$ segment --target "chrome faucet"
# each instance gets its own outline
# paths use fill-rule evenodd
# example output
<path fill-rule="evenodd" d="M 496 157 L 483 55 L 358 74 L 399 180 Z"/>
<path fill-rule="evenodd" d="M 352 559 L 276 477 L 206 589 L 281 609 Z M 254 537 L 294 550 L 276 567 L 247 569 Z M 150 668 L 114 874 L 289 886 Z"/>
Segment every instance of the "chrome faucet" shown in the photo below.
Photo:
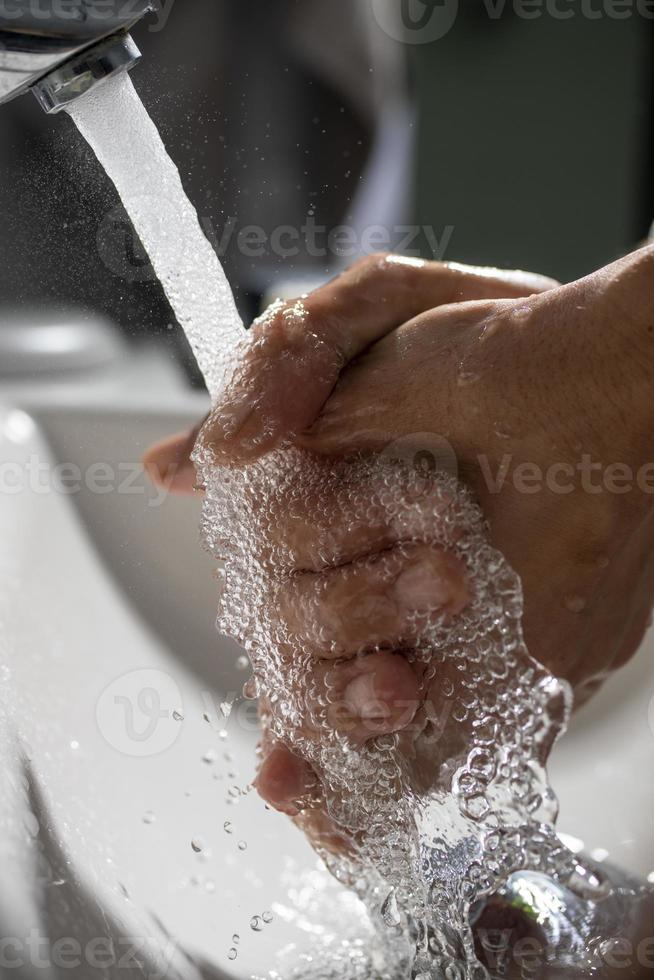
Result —
<path fill-rule="evenodd" d="M 129 70 L 140 58 L 140 51 L 127 31 L 153 7 L 152 0 L 0 0 L 0 104 L 31 90 L 47 113 L 58 112 L 106 78 L 120 71 Z"/>

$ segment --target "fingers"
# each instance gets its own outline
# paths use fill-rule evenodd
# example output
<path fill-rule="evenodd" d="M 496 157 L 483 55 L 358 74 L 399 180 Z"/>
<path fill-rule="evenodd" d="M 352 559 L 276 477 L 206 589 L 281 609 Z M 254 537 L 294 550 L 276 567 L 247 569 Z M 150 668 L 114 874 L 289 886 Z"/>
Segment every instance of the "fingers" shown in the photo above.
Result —
<path fill-rule="evenodd" d="M 329 728 L 345 736 L 355 744 L 362 744 L 375 737 L 401 731 L 411 723 L 420 704 L 421 696 L 421 667 L 412 665 L 400 654 L 382 651 L 346 661 L 331 663 L 324 661 L 318 662 L 313 669 L 312 686 L 317 708 L 323 700 L 328 705 L 324 710 L 320 708 L 316 715 L 309 716 L 312 726 L 304 731 L 305 736 L 322 738 L 322 718 Z"/>
<path fill-rule="evenodd" d="M 298 730 L 299 737 L 317 742 L 324 739 L 325 727 L 347 737 L 354 744 L 362 744 L 376 737 L 404 730 L 412 721 L 421 703 L 422 665 L 413 666 L 401 655 L 388 652 L 380 652 L 341 663 L 319 662 L 313 666 L 306 688 L 312 692 L 313 704 L 307 707 L 306 717 Z M 264 758 L 255 783 L 257 790 L 272 805 L 290 814 L 299 810 L 311 797 L 315 797 L 318 783 L 308 764 L 278 742 L 272 744 L 268 741 L 264 746 Z"/>
<path fill-rule="evenodd" d="M 320 743 L 328 732 L 335 732 L 360 745 L 373 738 L 397 732 L 408 732 L 425 699 L 425 665 L 420 659 L 396 652 L 410 639 L 419 639 L 420 630 L 431 617 L 453 617 L 469 603 L 466 571 L 461 560 L 438 549 L 417 545 L 398 548 L 395 552 L 348 569 L 333 569 L 320 575 L 300 575 L 288 588 L 288 594 L 280 597 L 280 630 L 289 637 L 289 651 L 303 651 L 296 659 L 296 679 L 288 682 L 302 685 L 303 695 L 295 700 L 302 714 L 295 731 L 301 740 Z M 302 760 L 268 740 L 264 742 L 264 760 L 256 786 L 272 805 L 293 815 L 317 785 L 313 774 Z M 263 705 L 264 719 L 270 724 L 270 706 Z M 384 642 L 390 649 L 377 648 Z"/>
<path fill-rule="evenodd" d="M 364 466 L 360 459 L 354 467 L 345 459 L 315 457 L 301 462 L 311 468 L 311 483 L 298 495 L 291 484 L 266 500 L 265 533 L 258 534 L 253 542 L 257 557 L 269 568 L 274 568 L 276 573 L 286 574 L 307 571 L 319 572 L 331 567 L 340 566 L 389 550 L 402 541 L 424 539 L 435 522 L 444 525 L 453 501 L 438 483 L 438 474 L 426 473 L 417 492 L 415 487 L 408 488 L 410 475 L 403 464 L 369 459 Z M 389 501 L 386 492 L 390 466 L 394 466 L 396 500 Z"/>
<path fill-rule="evenodd" d="M 494 336 L 496 326 L 509 320 L 514 304 L 505 300 L 475 300 L 427 312 L 405 323 L 390 336 L 380 341 L 345 371 L 316 421 L 294 440 L 297 447 L 321 456 L 338 457 L 382 452 L 394 440 L 418 433 L 449 433 L 455 423 L 460 428 L 466 403 L 460 398 L 461 364 L 451 353 L 463 346 L 474 351 L 485 324 L 494 324 L 488 335 Z M 483 393 L 476 390 L 474 399 L 470 399 L 471 414 L 481 409 Z M 462 336 L 468 332 L 468 344 L 462 344 Z M 455 418 L 450 417 L 455 404 L 457 414 Z"/>
<path fill-rule="evenodd" d="M 377 254 L 361 260 L 333 281 L 293 304 L 277 303 L 254 324 L 235 377 L 202 432 L 203 442 L 212 448 L 217 461 L 233 466 L 252 461 L 311 425 L 330 394 L 344 366 L 374 342 L 421 313 L 438 305 L 485 298 L 514 298 L 551 288 L 554 282 L 531 274 L 480 269 Z"/>
<path fill-rule="evenodd" d="M 335 659 L 354 655 L 362 650 L 378 648 L 405 649 L 415 644 L 427 621 L 436 617 L 450 619 L 459 613 L 469 602 L 468 577 L 463 562 L 442 550 L 425 545 L 403 545 L 366 560 L 318 574 L 305 573 L 294 577 L 280 589 L 275 598 L 276 607 L 292 643 L 318 658 Z"/>
<path fill-rule="evenodd" d="M 350 848 L 350 841 L 333 823 L 314 796 L 319 781 L 310 766 L 280 741 L 265 746 L 265 754 L 254 784 L 259 794 L 271 807 L 292 817 L 317 850 L 333 853 L 347 853 Z"/>
<path fill-rule="evenodd" d="M 293 753 L 282 742 L 276 742 L 269 747 L 253 784 L 263 799 L 276 809 L 290 816 L 295 816 L 306 803 L 307 799 L 315 789 L 318 781 L 313 771 L 305 761 Z"/>
<path fill-rule="evenodd" d="M 202 424 L 199 424 L 189 431 L 177 434 L 160 441 L 149 448 L 143 458 L 143 464 L 147 474 L 154 484 L 164 488 L 174 494 L 192 494 L 196 489 L 196 470 L 190 458 Z"/>

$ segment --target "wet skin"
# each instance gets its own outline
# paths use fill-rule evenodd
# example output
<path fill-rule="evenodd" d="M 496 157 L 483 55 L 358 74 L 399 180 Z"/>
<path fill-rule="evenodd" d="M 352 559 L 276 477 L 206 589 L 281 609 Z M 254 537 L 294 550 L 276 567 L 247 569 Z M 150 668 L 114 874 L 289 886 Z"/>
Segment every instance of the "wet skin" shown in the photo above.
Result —
<path fill-rule="evenodd" d="M 446 438 L 456 454 L 460 477 L 473 491 L 489 523 L 491 539 L 522 578 L 525 596 L 524 632 L 531 655 L 572 684 L 579 704 L 636 651 L 647 625 L 654 596 L 653 523 L 654 460 L 650 397 L 654 356 L 654 249 L 647 247 L 583 280 L 563 286 L 539 277 L 373 256 L 303 300 L 301 317 L 292 303 L 277 306 L 253 326 L 237 373 L 201 432 L 222 465 L 240 466 L 290 442 L 322 457 L 377 452 L 405 434 L 434 433 Z M 290 629 L 301 629 L 298 590 L 321 589 L 321 624 L 332 631 L 338 651 L 341 692 L 355 740 L 407 727 L 413 715 L 397 706 L 420 696 L 420 676 L 391 645 L 412 610 L 426 608 L 455 618 L 468 598 L 465 569 L 452 557 L 429 548 L 396 555 L 392 576 L 379 573 L 399 545 L 390 527 L 363 528 L 344 542 L 341 567 L 362 553 L 380 556 L 353 578 L 336 568 L 309 571 L 303 566 L 278 611 Z M 348 847 L 318 808 L 304 808 L 316 779 L 303 761 L 266 733 L 266 703 L 261 706 L 264 728 L 257 788 L 267 802 L 292 816 L 319 847 L 334 850 Z M 151 477 L 174 492 L 192 492 L 196 482 L 190 455 L 197 430 L 153 446 L 144 460 Z M 383 610 L 383 623 L 345 614 L 352 597 L 358 606 Z M 382 630 L 388 650 L 364 659 L 355 654 Z M 317 548 L 308 500 L 304 544 L 309 555 Z M 326 653 L 315 649 L 316 670 L 322 669 Z M 279 537 L 292 532 L 280 522 Z"/>

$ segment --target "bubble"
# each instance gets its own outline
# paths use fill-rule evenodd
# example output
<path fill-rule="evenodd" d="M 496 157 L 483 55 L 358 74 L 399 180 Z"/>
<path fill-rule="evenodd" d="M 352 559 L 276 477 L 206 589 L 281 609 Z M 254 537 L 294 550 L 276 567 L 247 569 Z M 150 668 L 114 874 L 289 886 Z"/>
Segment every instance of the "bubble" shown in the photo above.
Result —
<path fill-rule="evenodd" d="M 148 810 L 143 815 L 142 820 L 144 824 L 152 824 L 156 821 L 156 817 L 154 811 Z"/>
<path fill-rule="evenodd" d="M 511 427 L 505 424 L 500 422 L 496 422 L 493 427 L 494 432 L 497 437 L 503 440 L 508 440 L 512 438 L 513 434 Z"/>
<path fill-rule="evenodd" d="M 262 919 L 264 923 L 269 924 L 273 921 L 274 917 L 272 911 L 267 910 L 262 913 Z"/>
<path fill-rule="evenodd" d="M 172 716 L 174 720 L 180 722 L 184 720 L 184 715 L 181 710 L 177 709 L 176 709 L 172 711 Z"/>
<path fill-rule="evenodd" d="M 244 852 L 247 848 L 247 842 L 243 840 L 240 840 L 237 845 L 239 850 Z"/>
<path fill-rule="evenodd" d="M 243 697 L 247 700 L 256 700 L 258 696 L 258 688 L 256 679 L 253 677 L 244 683 L 242 691 Z"/>
<path fill-rule="evenodd" d="M 203 840 L 199 838 L 193 838 L 191 841 L 191 846 L 192 850 L 196 853 L 200 853 L 204 850 L 206 846 Z"/>
<path fill-rule="evenodd" d="M 607 898 L 611 892 L 611 881 L 598 871 L 578 863 L 569 878 L 567 884 L 568 888 L 581 898 L 587 901 L 597 902 Z"/>
<path fill-rule="evenodd" d="M 565 607 L 571 612 L 576 614 L 580 613 L 585 609 L 587 604 L 585 599 L 582 597 L 577 595 L 573 595 L 565 598 L 564 603 Z"/>
<path fill-rule="evenodd" d="M 236 959 L 238 955 L 238 951 L 236 948 L 232 947 L 231 949 L 230 947 L 228 954 L 228 958 L 232 961 Z"/>
<path fill-rule="evenodd" d="M 224 831 L 228 834 L 232 834 L 233 832 L 233 826 L 231 822 L 229 821 L 225 821 L 223 825 L 223 827 Z"/>
<path fill-rule="evenodd" d="M 261 697 L 271 739 L 283 739 L 317 774 L 311 803 L 322 807 L 350 845 L 347 857 L 325 857 L 339 881 L 351 884 L 377 918 L 384 894 L 382 921 L 412 923 L 408 935 L 393 934 L 411 947 L 412 966 L 402 975 L 479 978 L 469 923 L 470 906 L 526 865 L 528 844 L 530 867 L 574 884 L 577 864 L 555 835 L 556 804 L 542 761 L 567 722 L 571 692 L 528 656 L 521 630 L 522 594 L 519 580 L 490 542 L 482 514 L 468 491 L 457 482 L 454 453 L 441 453 L 447 436 L 432 434 L 401 454 L 396 442 L 386 458 L 322 459 L 289 447 L 267 454 L 261 462 L 232 470 L 218 467 L 211 447 L 202 443 L 193 452 L 200 485 L 204 488 L 201 538 L 220 567 L 217 627 L 242 645 L 237 667 L 254 671 L 244 688 L 245 698 Z M 276 430 L 253 384 L 237 376 L 240 357 L 258 342 L 255 333 L 245 334 L 223 271 L 156 133 L 126 76 L 74 104 L 73 115 L 114 180 L 194 350 L 213 398 L 237 379 L 213 418 L 229 435 L 257 408 L 262 446 Z M 471 602 L 452 617 L 415 614 L 411 622 L 411 656 L 431 670 L 429 712 L 418 710 L 414 758 L 404 756 L 401 738 L 386 736 L 355 745 L 334 729 L 330 707 L 338 698 L 337 690 L 315 672 L 314 649 L 338 656 L 338 644 L 323 618 L 328 568 L 347 584 L 366 562 L 389 584 L 397 579 L 416 544 L 448 555 L 466 568 Z M 181 726 L 165 724 L 182 694 L 170 676 L 144 677 L 140 671 L 103 692 L 97 720 L 110 743 L 131 755 L 161 753 L 178 738 Z M 298 364 L 315 363 L 313 384 L 330 384 L 342 364 L 312 325 L 304 302 L 277 304 L 261 321 L 262 327 L 279 317 L 296 342 Z M 298 572 L 315 567 L 314 590 L 303 593 L 299 633 L 292 635 L 279 614 L 280 595 Z M 347 548 L 371 528 L 381 529 L 396 546 L 353 562 Z M 342 611 L 368 624 L 370 635 L 357 653 L 385 648 L 377 606 Z M 148 733 L 147 743 L 124 734 L 124 715 L 115 711 L 118 687 Z M 464 362 L 454 366 L 458 386 L 470 388 L 470 410 L 477 408 L 474 386 L 482 378 Z M 145 157 L 135 186 L 127 163 L 134 141 Z M 425 38 L 443 19 L 423 16 L 414 25 L 413 37 Z M 355 942 L 342 947 L 343 963 L 363 963 Z M 142 187 L 166 186 L 166 209 L 158 197 L 142 195 Z M 277 366 L 261 359 L 262 385 Z M 227 719 L 233 703 L 225 698 L 219 711 Z M 254 932 L 263 928 L 263 914 L 250 921 Z M 232 805 L 241 797 L 237 786 L 227 796 Z M 192 850 L 201 853 L 205 844 L 193 837 Z M 374 974 L 365 966 L 358 973 L 367 980 Z M 377 12 L 390 4 L 374 0 Z"/>
<path fill-rule="evenodd" d="M 257 932 L 262 931 L 263 927 L 263 921 L 262 916 L 256 915 L 251 918 L 250 923 L 250 927 L 253 931 Z"/>
<path fill-rule="evenodd" d="M 461 388 L 475 384 L 480 379 L 480 375 L 477 373 L 469 371 L 461 371 L 458 376 L 457 383 Z"/>
<path fill-rule="evenodd" d="M 381 914 L 385 924 L 390 928 L 400 925 L 401 919 L 394 890 L 391 890 L 384 901 L 381 907 Z"/>

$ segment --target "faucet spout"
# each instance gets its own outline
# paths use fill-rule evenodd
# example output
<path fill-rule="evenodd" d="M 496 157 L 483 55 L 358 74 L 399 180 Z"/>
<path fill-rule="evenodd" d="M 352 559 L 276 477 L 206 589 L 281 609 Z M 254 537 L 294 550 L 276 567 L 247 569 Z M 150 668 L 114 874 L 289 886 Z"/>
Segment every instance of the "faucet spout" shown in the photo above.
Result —
<path fill-rule="evenodd" d="M 43 108 L 48 112 L 58 112 L 103 79 L 119 71 L 131 68 L 141 55 L 127 31 L 152 8 L 152 0 L 0 0 L 0 104 L 32 89 Z"/>

